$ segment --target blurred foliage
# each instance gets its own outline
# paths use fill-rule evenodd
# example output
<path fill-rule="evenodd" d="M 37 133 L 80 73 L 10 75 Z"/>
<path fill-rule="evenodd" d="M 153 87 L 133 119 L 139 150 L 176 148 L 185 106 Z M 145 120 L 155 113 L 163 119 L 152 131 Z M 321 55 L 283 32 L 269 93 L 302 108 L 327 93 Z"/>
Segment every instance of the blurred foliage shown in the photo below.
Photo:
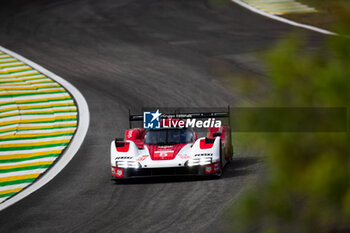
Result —
<path fill-rule="evenodd" d="M 349 132 L 286 133 L 273 133 L 255 134 L 254 138 L 266 155 L 266 169 L 265 176 L 256 188 L 242 195 L 242 199 L 233 211 L 232 216 L 234 232 L 248 232 L 252 230 L 267 233 L 324 233 L 337 232 L 342 229 L 346 232 L 350 232 L 350 149 Z M 345 36 L 333 36 L 328 38 L 319 51 L 311 53 L 304 50 L 304 37 L 292 35 L 283 40 L 265 56 L 268 66 L 268 83 L 269 89 L 262 104 L 264 106 L 289 107 L 350 107 L 350 40 Z M 343 20 L 338 26 L 338 31 L 345 35 L 350 35 L 350 12 L 348 8 L 341 8 L 339 15 Z M 279 116 L 275 115 L 275 120 L 279 121 Z M 256 143 L 248 142 L 252 147 Z"/>

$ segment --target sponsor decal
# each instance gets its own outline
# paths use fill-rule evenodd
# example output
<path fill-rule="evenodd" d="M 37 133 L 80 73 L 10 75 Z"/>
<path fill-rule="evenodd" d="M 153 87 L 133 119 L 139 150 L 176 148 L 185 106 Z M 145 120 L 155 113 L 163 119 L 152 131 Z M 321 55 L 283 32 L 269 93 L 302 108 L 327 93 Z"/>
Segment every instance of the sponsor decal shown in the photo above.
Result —
<path fill-rule="evenodd" d="M 133 157 L 131 156 L 119 156 L 121 157 L 116 157 L 115 160 L 120 160 L 129 159 L 133 159 Z"/>
<path fill-rule="evenodd" d="M 128 135 L 127 136 L 128 138 L 132 138 L 132 135 L 133 131 L 132 130 L 128 130 Z"/>
<path fill-rule="evenodd" d="M 220 162 L 216 163 L 214 165 L 214 170 L 215 172 L 220 171 Z"/>
<path fill-rule="evenodd" d="M 212 157 L 213 155 L 213 153 L 203 153 L 199 154 L 196 154 L 193 156 L 198 157 L 205 156 Z"/>
<path fill-rule="evenodd" d="M 116 171 L 117 169 L 116 176 L 119 177 L 123 177 L 123 169 L 117 168 Z"/>
<path fill-rule="evenodd" d="M 180 155 L 178 156 L 182 159 L 190 159 L 191 157 L 192 156 L 184 155 Z"/>
<path fill-rule="evenodd" d="M 113 176 L 118 177 L 122 177 L 124 176 L 124 172 L 123 168 L 111 167 L 111 172 Z"/>
<path fill-rule="evenodd" d="M 165 160 L 169 158 L 173 158 L 174 151 L 155 151 L 154 153 L 154 157 L 159 159 L 161 160 Z"/>
<path fill-rule="evenodd" d="M 205 169 L 205 174 L 211 174 L 212 172 L 212 167 L 210 166 L 206 166 Z"/>
<path fill-rule="evenodd" d="M 221 162 L 217 162 L 212 164 L 206 165 L 205 166 L 205 174 L 211 174 L 219 172 L 221 170 L 220 163 Z"/>
<path fill-rule="evenodd" d="M 141 156 L 139 158 L 138 157 L 136 161 L 144 161 L 148 156 L 149 155 L 145 155 Z"/>
<path fill-rule="evenodd" d="M 171 149 L 174 147 L 169 145 L 167 146 L 158 146 L 158 149 Z"/>
<path fill-rule="evenodd" d="M 161 114 L 158 109 L 156 112 L 144 112 L 143 117 L 143 127 L 146 129 L 155 129 L 160 128 L 161 124 L 160 123 L 160 118 Z"/>

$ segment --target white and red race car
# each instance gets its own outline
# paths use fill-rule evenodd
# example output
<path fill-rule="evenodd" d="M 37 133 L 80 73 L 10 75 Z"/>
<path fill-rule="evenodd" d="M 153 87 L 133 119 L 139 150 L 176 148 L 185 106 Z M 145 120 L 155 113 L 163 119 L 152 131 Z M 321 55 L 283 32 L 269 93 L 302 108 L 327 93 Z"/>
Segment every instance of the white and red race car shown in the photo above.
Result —
<path fill-rule="evenodd" d="M 171 128 L 169 127 L 165 128 L 153 129 L 135 128 L 126 130 L 124 139 L 118 138 L 111 142 L 111 152 L 110 157 L 112 178 L 117 180 L 122 179 L 137 177 L 168 176 L 196 175 L 205 176 L 214 176 L 221 177 L 224 166 L 231 160 L 232 156 L 231 134 L 229 126 L 222 126 L 208 128 L 206 137 L 197 138 L 197 134 L 191 127 L 187 128 Z M 210 116 L 216 113 L 206 113 L 206 115 L 201 114 L 201 116 Z M 143 117 L 135 115 L 128 118 L 132 120 L 134 116 L 141 118 Z"/>

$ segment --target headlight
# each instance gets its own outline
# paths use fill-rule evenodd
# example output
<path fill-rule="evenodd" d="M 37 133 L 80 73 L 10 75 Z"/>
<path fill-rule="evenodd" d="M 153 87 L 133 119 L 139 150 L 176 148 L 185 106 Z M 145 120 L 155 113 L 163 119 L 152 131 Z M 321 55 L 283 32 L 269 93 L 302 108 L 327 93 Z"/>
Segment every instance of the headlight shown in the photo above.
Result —
<path fill-rule="evenodd" d="M 192 159 L 188 161 L 188 166 L 192 166 L 203 165 L 211 164 L 212 162 L 212 158 L 210 157 L 204 157 L 202 158 L 198 158 Z"/>

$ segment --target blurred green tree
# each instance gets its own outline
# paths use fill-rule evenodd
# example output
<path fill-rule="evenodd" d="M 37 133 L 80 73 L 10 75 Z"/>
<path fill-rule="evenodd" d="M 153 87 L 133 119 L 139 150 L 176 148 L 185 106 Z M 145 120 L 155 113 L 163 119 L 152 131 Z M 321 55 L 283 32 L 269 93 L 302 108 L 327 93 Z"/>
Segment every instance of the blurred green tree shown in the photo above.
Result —
<path fill-rule="evenodd" d="M 234 232 L 246 232 L 252 230 L 251 226 L 255 226 L 254 230 L 259 232 L 280 233 L 286 232 L 299 233 L 315 233 L 350 232 L 350 142 L 349 131 L 345 132 L 328 132 L 270 133 L 260 134 L 262 143 L 256 143 L 261 146 L 266 156 L 266 176 L 257 188 L 249 191 L 243 196 L 241 202 L 233 209 Z M 348 36 L 335 36 L 329 37 L 318 52 L 311 53 L 305 51 L 302 37 L 290 36 L 281 42 L 265 56 L 268 66 L 269 88 L 263 106 L 292 107 L 350 107 L 350 40 Z M 338 15 L 342 19 L 336 30 L 344 35 L 350 35 L 350 8 L 344 5 L 338 8 Z M 279 116 L 276 115 L 275 120 L 279 121 Z M 255 134 L 254 139 L 258 138 Z"/>

